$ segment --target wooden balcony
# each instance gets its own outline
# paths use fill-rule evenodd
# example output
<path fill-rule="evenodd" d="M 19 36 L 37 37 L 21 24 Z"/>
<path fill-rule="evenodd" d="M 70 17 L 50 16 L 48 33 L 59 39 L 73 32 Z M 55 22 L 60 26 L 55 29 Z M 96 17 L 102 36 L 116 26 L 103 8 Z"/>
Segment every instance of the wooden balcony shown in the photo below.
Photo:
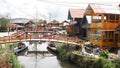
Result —
<path fill-rule="evenodd" d="M 104 22 L 106 23 L 102 24 L 103 28 L 103 30 L 107 30 L 114 29 L 118 26 L 118 23 L 110 22 Z"/>
<path fill-rule="evenodd" d="M 90 40 L 90 42 L 99 46 L 117 46 L 119 44 L 116 42 L 105 42 L 93 40 Z"/>
<path fill-rule="evenodd" d="M 102 28 L 102 23 L 91 23 L 90 28 Z"/>
<path fill-rule="evenodd" d="M 110 30 L 115 29 L 118 25 L 118 23 L 114 22 L 105 22 L 104 24 L 100 23 L 91 23 L 90 28 L 97 28 L 95 29 L 102 28 L 104 30 Z"/>

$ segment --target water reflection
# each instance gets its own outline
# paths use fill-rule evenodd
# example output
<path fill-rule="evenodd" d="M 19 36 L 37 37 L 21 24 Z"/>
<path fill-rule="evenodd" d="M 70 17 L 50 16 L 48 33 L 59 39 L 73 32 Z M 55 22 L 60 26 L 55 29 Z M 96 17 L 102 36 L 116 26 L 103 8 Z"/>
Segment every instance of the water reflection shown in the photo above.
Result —
<path fill-rule="evenodd" d="M 41 54 L 43 53 L 36 53 L 38 54 L 34 53 L 29 53 L 31 54 L 28 53 L 27 55 L 19 56 L 18 57 L 18 58 L 22 65 L 23 63 L 24 67 L 25 68 L 79 68 L 74 65 L 67 62 L 62 62 L 57 59 L 57 57 L 49 53 Z M 29 49 L 28 50 L 32 51 L 36 49 L 34 49 L 35 47 L 33 46 L 37 46 L 37 51 L 47 51 L 46 46 L 47 48 L 48 42 L 42 43 L 40 44 L 37 42 L 34 43 L 29 45 Z"/>

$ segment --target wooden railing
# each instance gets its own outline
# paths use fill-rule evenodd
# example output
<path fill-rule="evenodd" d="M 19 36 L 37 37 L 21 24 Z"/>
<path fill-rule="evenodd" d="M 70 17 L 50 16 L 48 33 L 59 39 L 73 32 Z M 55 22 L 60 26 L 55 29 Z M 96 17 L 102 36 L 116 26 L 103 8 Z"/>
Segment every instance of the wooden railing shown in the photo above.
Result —
<path fill-rule="evenodd" d="M 40 34 L 40 35 L 44 36 L 40 38 L 41 37 L 37 38 L 40 40 L 41 39 L 54 39 L 55 40 L 64 41 L 76 43 L 78 45 L 84 44 L 86 42 L 83 40 L 79 39 L 76 37 L 69 37 L 65 35 L 59 35 L 61 34 L 57 35 L 58 34 L 52 35 L 53 34 L 50 35 L 46 34 L 48 35 L 42 34 L 44 35 Z M 25 34 L 26 31 L 27 30 L 23 31 L 19 31 L 18 33 L 15 33 L 10 36 L 8 36 L 0 37 L 0 44 L 12 42 L 19 41 L 23 39 L 25 39 L 26 33 Z M 32 35 L 28 35 L 28 39 L 30 39 L 31 41 L 32 37 L 29 37 Z M 33 28 L 32 30 L 34 30 Z M 39 31 L 40 31 L 40 30 L 39 29 Z M 21 36 L 21 34 L 22 34 L 22 35 Z M 18 36 L 20 37 L 17 37 Z M 65 42 L 65 43 L 66 43 L 67 42 Z"/>
<path fill-rule="evenodd" d="M 104 30 L 115 29 L 118 25 L 118 23 L 111 22 L 107 22 L 103 24 L 102 23 L 103 29 Z"/>
<path fill-rule="evenodd" d="M 91 23 L 90 28 L 102 28 L 104 30 L 108 30 L 115 29 L 118 25 L 118 23 L 112 22 L 113 23 L 109 22 L 104 22 L 106 23 L 101 24 L 103 23 Z"/>
<path fill-rule="evenodd" d="M 91 23 L 90 28 L 102 28 L 102 23 Z"/>

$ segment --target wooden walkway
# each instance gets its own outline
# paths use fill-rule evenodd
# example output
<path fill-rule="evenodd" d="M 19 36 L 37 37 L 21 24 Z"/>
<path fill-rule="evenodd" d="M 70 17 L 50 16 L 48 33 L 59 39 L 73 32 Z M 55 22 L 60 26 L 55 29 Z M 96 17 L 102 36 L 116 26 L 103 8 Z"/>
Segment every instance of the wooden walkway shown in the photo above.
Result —
<path fill-rule="evenodd" d="M 81 45 L 81 43 L 77 42 L 66 41 L 64 40 L 52 39 L 47 39 L 41 38 L 43 39 L 28 39 L 18 40 L 14 40 L 2 42 L 0 42 L 0 44 L 11 43 L 13 43 L 23 41 L 40 41 L 53 42 L 57 42 L 69 44 L 76 45 Z"/>
<path fill-rule="evenodd" d="M 29 37 L 28 38 L 28 39 L 23 38 L 25 39 L 16 39 L 19 35 L 19 37 L 22 36 L 26 36 L 26 31 L 27 32 L 33 33 L 37 31 L 32 31 L 36 29 L 27 30 L 29 29 L 23 30 L 25 31 L 20 31 L 11 35 L 12 36 L 7 36 L 6 39 L 4 38 L 0 38 L 0 44 L 11 43 L 23 41 L 44 41 L 51 42 L 49 41 L 58 42 L 69 44 L 77 45 L 81 45 L 85 43 L 85 41 L 77 38 L 78 37 L 70 37 L 63 35 L 56 35 L 58 34 L 54 35 L 50 34 L 51 35 L 45 35 L 44 32 L 46 33 L 50 33 L 48 32 L 52 33 L 55 31 L 49 31 L 41 28 L 39 31 L 39 28 L 37 32 L 39 33 L 43 32 L 43 33 L 39 35 L 41 35 L 44 37 L 39 37 L 36 39 L 32 39 L 32 37 L 30 37 L 30 36 L 31 35 L 27 34 Z M 4 39 L 5 39 L 5 40 L 1 40 Z"/>

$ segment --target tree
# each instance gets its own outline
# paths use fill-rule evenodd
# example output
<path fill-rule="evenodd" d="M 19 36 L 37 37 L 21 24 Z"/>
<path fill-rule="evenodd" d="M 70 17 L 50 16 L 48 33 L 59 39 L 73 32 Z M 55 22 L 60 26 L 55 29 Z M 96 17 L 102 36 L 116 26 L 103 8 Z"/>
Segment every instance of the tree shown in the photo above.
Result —
<path fill-rule="evenodd" d="M 8 26 L 9 22 L 9 19 L 5 18 L 6 17 L 1 17 L 0 20 L 0 32 L 4 32 L 7 31 Z"/>

